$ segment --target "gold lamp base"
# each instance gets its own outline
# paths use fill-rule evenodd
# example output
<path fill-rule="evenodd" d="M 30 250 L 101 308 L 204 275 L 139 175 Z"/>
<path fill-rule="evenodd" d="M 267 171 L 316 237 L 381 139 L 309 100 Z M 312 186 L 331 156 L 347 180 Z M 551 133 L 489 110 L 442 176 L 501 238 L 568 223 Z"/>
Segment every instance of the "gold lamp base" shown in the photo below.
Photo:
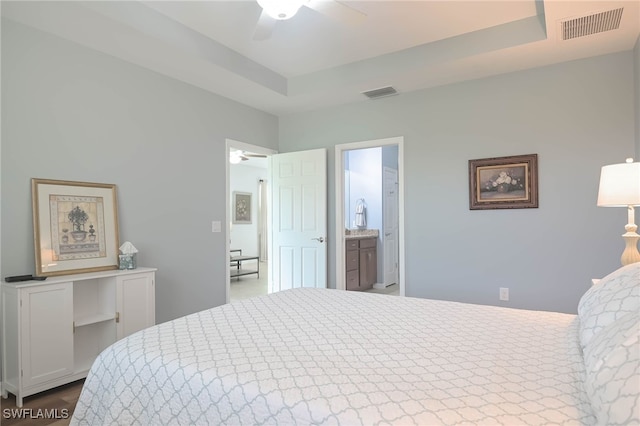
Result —
<path fill-rule="evenodd" d="M 625 226 L 627 232 L 621 236 L 625 239 L 625 248 L 621 257 L 621 262 L 623 266 L 633 263 L 640 262 L 640 253 L 637 247 L 638 240 L 640 239 L 640 235 L 636 233 L 637 227 L 635 224 L 630 223 Z"/>

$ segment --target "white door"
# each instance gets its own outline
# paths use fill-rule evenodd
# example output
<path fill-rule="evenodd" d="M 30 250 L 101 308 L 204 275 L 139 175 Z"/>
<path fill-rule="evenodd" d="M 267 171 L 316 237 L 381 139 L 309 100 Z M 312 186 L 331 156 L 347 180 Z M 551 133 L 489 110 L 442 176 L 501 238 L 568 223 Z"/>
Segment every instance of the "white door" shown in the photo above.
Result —
<path fill-rule="evenodd" d="M 384 209 L 383 226 L 384 268 L 384 284 L 387 286 L 398 282 L 398 254 L 399 250 L 398 235 L 398 171 L 392 168 L 384 167 L 383 174 L 383 190 L 384 194 L 383 207 Z"/>
<path fill-rule="evenodd" d="M 271 155 L 272 208 L 272 247 L 271 280 L 268 293 L 299 287 L 318 287 L 323 288 L 327 286 L 326 273 L 327 239 L 326 226 L 326 149 L 313 150 Z"/>
<path fill-rule="evenodd" d="M 74 370 L 73 303 L 73 284 L 69 282 L 57 284 L 28 287 L 21 290 L 20 297 L 21 302 L 22 340 L 22 356 L 25 361 L 23 367 L 23 383 L 24 387 L 36 385 L 72 374 Z"/>

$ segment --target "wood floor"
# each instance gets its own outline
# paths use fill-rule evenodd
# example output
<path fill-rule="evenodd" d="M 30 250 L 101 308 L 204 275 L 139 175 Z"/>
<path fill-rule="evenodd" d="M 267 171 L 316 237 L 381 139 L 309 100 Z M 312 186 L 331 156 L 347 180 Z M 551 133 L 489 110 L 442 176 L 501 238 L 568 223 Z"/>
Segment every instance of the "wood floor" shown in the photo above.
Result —
<path fill-rule="evenodd" d="M 84 379 L 30 396 L 23 399 L 23 408 L 16 407 L 14 394 L 9 394 L 9 399 L 4 399 L 0 398 L 1 412 L 0 423 L 4 426 L 42 426 L 46 425 L 59 426 L 65 426 L 69 424 L 83 385 Z M 57 418 L 45 418 L 47 417 L 59 417 Z"/>

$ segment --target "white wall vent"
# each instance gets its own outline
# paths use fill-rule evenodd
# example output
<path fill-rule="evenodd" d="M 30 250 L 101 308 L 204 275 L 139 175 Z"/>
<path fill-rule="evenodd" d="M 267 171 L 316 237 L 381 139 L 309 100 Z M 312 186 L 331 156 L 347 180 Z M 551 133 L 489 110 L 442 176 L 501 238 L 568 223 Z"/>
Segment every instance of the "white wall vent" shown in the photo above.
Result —
<path fill-rule="evenodd" d="M 362 93 L 370 99 L 376 99 L 380 98 L 395 95 L 399 93 L 393 88 L 394 87 L 388 86 L 386 87 L 380 88 L 367 91 L 363 92 Z"/>
<path fill-rule="evenodd" d="M 561 40 L 569 40 L 611 30 L 618 29 L 620 24 L 623 8 L 616 9 L 579 17 L 560 22 Z"/>

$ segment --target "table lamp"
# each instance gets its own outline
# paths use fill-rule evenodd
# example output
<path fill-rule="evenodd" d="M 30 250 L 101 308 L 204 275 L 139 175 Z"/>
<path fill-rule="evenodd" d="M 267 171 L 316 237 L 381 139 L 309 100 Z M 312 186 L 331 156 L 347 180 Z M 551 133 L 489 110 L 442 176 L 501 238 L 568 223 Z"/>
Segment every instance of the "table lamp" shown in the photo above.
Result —
<path fill-rule="evenodd" d="M 631 263 L 640 262 L 640 253 L 637 247 L 637 243 L 640 238 L 640 235 L 636 232 L 637 228 L 634 222 L 634 206 L 640 206 L 640 162 L 633 162 L 633 158 L 628 158 L 625 163 L 603 166 L 601 172 L 597 205 L 605 207 L 626 207 L 628 210 L 628 223 L 625 227 L 626 233 L 622 235 L 625 241 L 626 246 L 621 257 L 622 265 L 626 265 Z"/>

